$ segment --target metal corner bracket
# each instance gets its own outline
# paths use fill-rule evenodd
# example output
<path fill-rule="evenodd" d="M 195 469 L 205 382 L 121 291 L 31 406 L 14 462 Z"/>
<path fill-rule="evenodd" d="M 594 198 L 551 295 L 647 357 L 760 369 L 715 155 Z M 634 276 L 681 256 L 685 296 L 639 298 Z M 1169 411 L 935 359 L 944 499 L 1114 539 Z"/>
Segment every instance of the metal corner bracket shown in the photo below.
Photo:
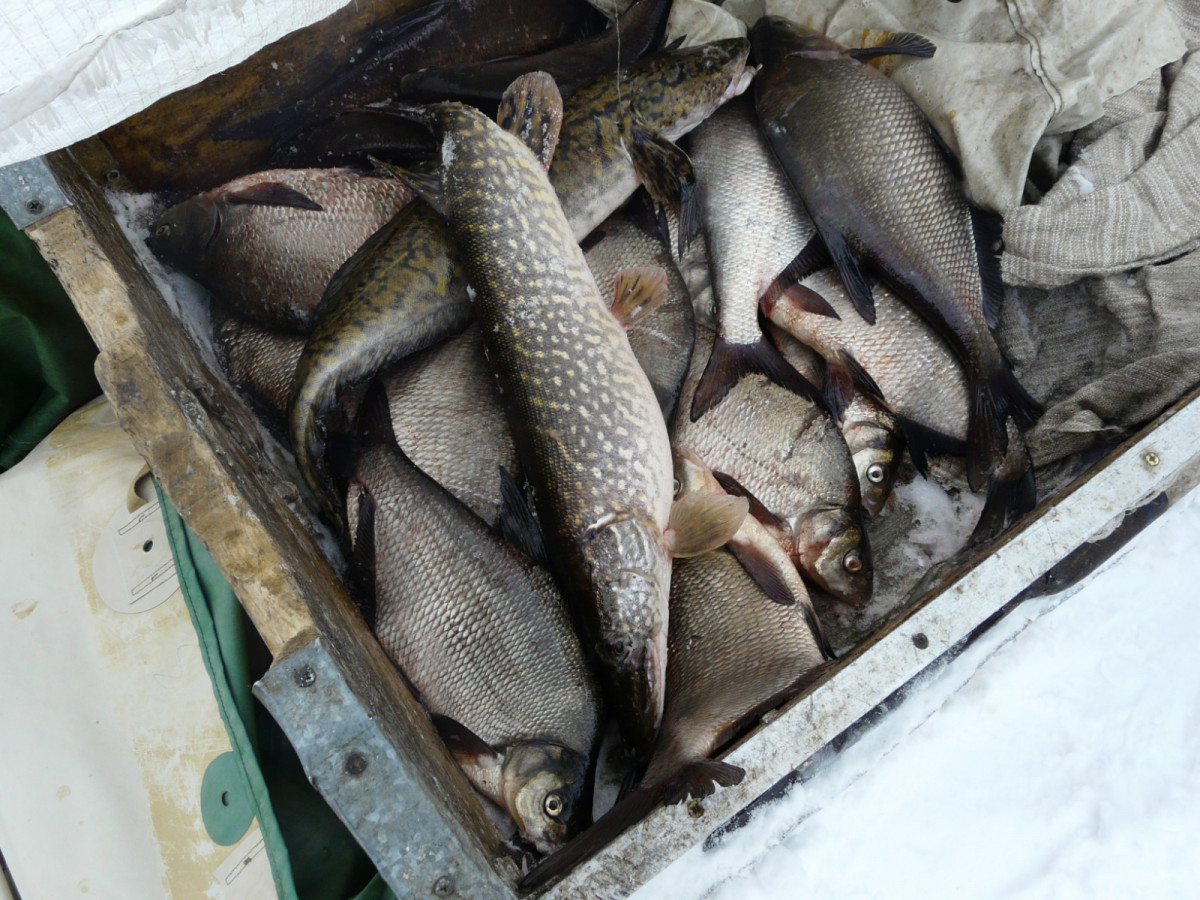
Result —
<path fill-rule="evenodd" d="M 50 170 L 43 156 L 0 168 L 0 206 L 19 229 L 24 229 L 50 214 L 71 205 Z"/>

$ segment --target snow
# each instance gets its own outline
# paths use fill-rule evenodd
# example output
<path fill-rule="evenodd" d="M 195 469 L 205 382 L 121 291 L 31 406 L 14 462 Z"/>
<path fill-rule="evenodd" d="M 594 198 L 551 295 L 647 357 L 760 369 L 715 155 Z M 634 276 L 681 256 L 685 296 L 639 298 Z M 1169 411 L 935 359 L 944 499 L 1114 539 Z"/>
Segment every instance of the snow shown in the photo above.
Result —
<path fill-rule="evenodd" d="M 1027 601 L 947 665 L 918 679 L 902 705 L 709 853 L 695 847 L 633 896 L 641 900 L 658 897 L 745 900 L 782 897 L 995 898 L 1181 897 L 1195 895 L 1200 879 L 1200 856 L 1195 853 L 1200 805 L 1200 662 L 1192 646 L 1200 625 L 1191 565 L 1200 519 L 1200 492 L 1193 491 L 1143 532 L 1117 557 L 1073 592 Z"/>

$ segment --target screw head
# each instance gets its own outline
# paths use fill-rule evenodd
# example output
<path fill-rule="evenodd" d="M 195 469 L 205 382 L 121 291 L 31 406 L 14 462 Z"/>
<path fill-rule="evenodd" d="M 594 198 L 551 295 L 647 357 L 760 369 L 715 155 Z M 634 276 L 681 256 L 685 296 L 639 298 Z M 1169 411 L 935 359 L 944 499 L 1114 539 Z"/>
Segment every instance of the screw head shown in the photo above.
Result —
<path fill-rule="evenodd" d="M 311 665 L 306 664 L 297 669 L 294 675 L 294 680 L 297 685 L 302 688 L 308 688 L 314 686 L 316 679 L 316 674 Z"/>
<path fill-rule="evenodd" d="M 27 201 L 25 205 L 28 212 L 36 214 L 42 210 L 43 206 L 42 202 L 37 199 L 31 199 Z"/>
<path fill-rule="evenodd" d="M 344 764 L 344 771 L 349 775 L 356 777 L 361 775 L 366 769 L 368 765 L 367 759 L 362 753 L 355 751 L 347 755 Z"/>
<path fill-rule="evenodd" d="M 1160 461 L 1159 455 L 1153 451 L 1147 451 L 1143 457 L 1148 466 L 1154 467 L 1158 465 Z"/>
<path fill-rule="evenodd" d="M 923 633 L 918 633 L 912 636 L 912 640 L 915 647 L 922 650 L 927 649 L 929 645 L 929 638 Z"/>
<path fill-rule="evenodd" d="M 433 883 L 432 892 L 435 897 L 442 898 L 450 897 L 456 893 L 456 886 L 454 878 L 449 875 L 442 875 Z"/>
<path fill-rule="evenodd" d="M 697 819 L 702 817 L 705 812 L 705 808 L 703 802 L 698 799 L 691 799 L 687 805 L 687 808 L 690 816 Z"/>

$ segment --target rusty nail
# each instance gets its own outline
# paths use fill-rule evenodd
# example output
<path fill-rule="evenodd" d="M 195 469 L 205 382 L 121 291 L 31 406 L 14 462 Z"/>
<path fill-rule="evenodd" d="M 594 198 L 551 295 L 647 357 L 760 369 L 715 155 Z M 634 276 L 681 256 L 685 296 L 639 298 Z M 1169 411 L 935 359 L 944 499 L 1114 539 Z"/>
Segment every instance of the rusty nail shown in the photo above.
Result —
<path fill-rule="evenodd" d="M 37 199 L 31 199 L 26 202 L 26 208 L 28 212 L 36 214 L 42 210 L 43 206 L 41 201 Z"/>
<path fill-rule="evenodd" d="M 1149 466 L 1153 467 L 1158 465 L 1160 461 L 1159 455 L 1153 451 L 1149 451 L 1143 456 L 1144 460 Z"/>
<path fill-rule="evenodd" d="M 314 685 L 316 680 L 316 675 L 311 665 L 305 664 L 296 671 L 294 677 L 295 683 L 302 688 L 308 688 Z"/>
<path fill-rule="evenodd" d="M 919 649 L 923 650 L 929 647 L 929 638 L 923 633 L 918 633 L 912 636 L 913 644 Z"/>
<path fill-rule="evenodd" d="M 449 897 L 456 893 L 456 885 L 452 876 L 444 875 L 438 878 L 434 883 L 432 889 L 434 896 L 441 898 Z"/>
<path fill-rule="evenodd" d="M 361 775 L 366 769 L 368 764 L 367 759 L 362 753 L 357 752 L 353 752 L 347 755 L 344 764 L 344 770 L 348 775 L 355 776 Z"/>
<path fill-rule="evenodd" d="M 689 802 L 687 806 L 689 814 L 694 818 L 701 818 L 705 812 L 704 804 L 698 799 L 694 799 Z"/>

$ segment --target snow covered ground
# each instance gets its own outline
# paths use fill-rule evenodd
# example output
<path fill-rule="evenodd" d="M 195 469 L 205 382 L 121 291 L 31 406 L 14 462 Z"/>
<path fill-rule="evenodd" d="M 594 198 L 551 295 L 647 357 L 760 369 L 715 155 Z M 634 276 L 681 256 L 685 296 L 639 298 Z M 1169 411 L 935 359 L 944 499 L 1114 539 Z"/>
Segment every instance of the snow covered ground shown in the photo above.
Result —
<path fill-rule="evenodd" d="M 1200 897 L 1200 657 L 1195 646 L 1200 629 L 1200 592 L 1193 566 L 1200 541 L 1200 490 L 1190 492 L 1075 591 L 1026 602 L 940 671 L 925 677 L 900 707 L 810 778 L 707 853 L 696 847 L 634 896 L 734 900 L 787 897 L 986 898 Z"/>

